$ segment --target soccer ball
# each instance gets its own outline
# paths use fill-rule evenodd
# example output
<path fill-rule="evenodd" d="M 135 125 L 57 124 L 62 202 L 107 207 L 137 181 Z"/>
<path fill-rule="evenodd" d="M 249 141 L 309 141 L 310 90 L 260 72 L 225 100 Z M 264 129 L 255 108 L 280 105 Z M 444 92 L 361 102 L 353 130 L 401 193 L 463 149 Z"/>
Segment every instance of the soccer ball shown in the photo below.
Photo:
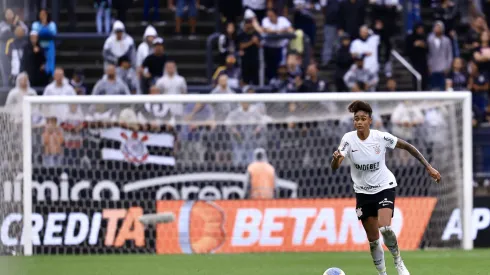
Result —
<path fill-rule="evenodd" d="M 341 269 L 334 267 L 332 268 L 330 268 L 326 270 L 323 274 L 324 275 L 345 275 L 344 271 L 341 270 Z"/>

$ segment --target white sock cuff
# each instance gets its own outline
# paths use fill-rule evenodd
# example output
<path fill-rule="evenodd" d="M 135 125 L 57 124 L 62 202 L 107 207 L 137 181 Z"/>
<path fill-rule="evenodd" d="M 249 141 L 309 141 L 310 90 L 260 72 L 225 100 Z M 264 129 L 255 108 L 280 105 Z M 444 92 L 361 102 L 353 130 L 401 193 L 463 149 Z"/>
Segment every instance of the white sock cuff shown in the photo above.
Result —
<path fill-rule="evenodd" d="M 380 243 L 380 239 L 378 239 L 376 240 L 368 243 L 371 245 L 378 245 Z"/>
<path fill-rule="evenodd" d="M 382 234 L 390 232 L 393 232 L 392 228 L 390 227 L 392 226 L 385 226 L 383 227 L 382 227 L 379 229 Z"/>

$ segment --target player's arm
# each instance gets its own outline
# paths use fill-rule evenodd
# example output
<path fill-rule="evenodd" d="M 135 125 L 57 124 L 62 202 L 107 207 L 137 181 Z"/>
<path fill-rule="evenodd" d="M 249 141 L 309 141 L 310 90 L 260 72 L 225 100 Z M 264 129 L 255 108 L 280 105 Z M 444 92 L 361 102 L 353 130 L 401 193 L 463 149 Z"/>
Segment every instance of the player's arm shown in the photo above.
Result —
<path fill-rule="evenodd" d="M 439 172 L 430 165 L 430 164 L 415 146 L 399 138 L 398 137 L 396 145 L 396 148 L 404 149 L 417 159 L 426 168 L 432 178 L 438 182 L 441 180 L 441 176 Z"/>
<path fill-rule="evenodd" d="M 331 167 L 334 171 L 337 170 L 340 166 L 344 158 L 344 156 L 339 152 L 341 151 L 337 150 L 333 153 L 333 158 L 331 162 Z"/>

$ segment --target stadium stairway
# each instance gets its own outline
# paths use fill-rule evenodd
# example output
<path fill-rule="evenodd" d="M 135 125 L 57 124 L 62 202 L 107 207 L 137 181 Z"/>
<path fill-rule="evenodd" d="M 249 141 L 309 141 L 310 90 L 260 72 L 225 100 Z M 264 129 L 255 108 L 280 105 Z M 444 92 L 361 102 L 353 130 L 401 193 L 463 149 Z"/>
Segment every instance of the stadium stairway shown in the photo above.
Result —
<path fill-rule="evenodd" d="M 175 25 L 174 18 L 174 12 L 167 9 L 160 9 L 161 18 L 168 23 L 162 27 L 155 27 L 160 35 L 165 39 L 166 51 L 169 56 L 177 62 L 179 74 L 185 76 L 189 85 L 204 85 L 207 83 L 206 76 L 206 40 L 209 35 L 213 33 L 215 29 L 214 16 L 204 11 L 199 11 L 197 31 L 197 39 L 190 41 L 185 36 L 180 40 L 173 38 Z M 65 68 L 66 76 L 71 76 L 74 69 L 79 68 L 83 69 L 86 77 L 86 83 L 90 86 L 94 85 L 97 80 L 101 78 L 103 71 L 102 66 L 103 62 L 102 53 L 102 48 L 106 37 L 100 37 L 83 40 L 75 39 L 69 39 L 60 41 L 58 46 L 57 57 L 57 65 Z M 76 32 L 85 33 L 96 32 L 95 17 L 95 10 L 93 6 L 93 0 L 79 0 L 77 6 L 77 25 Z M 141 24 L 143 17 L 143 1 L 137 1 L 134 5 L 128 12 L 126 26 L 126 30 L 133 38 L 137 46 L 141 43 L 143 34 L 146 27 Z M 61 14 L 60 23 L 58 27 L 59 32 L 68 32 L 68 13 L 62 9 Z M 182 25 L 183 35 L 188 31 L 188 23 Z"/>

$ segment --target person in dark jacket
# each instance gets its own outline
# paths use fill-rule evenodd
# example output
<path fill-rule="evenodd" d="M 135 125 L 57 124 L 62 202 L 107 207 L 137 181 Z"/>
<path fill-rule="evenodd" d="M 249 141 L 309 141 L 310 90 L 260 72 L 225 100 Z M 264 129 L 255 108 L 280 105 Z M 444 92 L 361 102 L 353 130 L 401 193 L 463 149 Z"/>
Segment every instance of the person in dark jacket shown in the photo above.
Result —
<path fill-rule="evenodd" d="M 227 56 L 231 54 L 232 55 L 237 56 L 238 51 L 239 47 L 237 39 L 237 33 L 235 25 L 233 22 L 227 22 L 224 32 L 219 36 L 218 43 L 218 48 L 220 55 L 220 64 L 225 64 Z"/>
<path fill-rule="evenodd" d="M 340 3 L 339 18 L 339 26 L 338 24 L 339 35 L 341 35 L 345 32 L 349 34 L 353 40 L 359 36 L 359 30 L 361 26 L 365 24 L 365 17 L 367 5 L 365 0 L 345 0 Z"/>
<path fill-rule="evenodd" d="M 406 46 L 405 50 L 415 70 L 421 74 L 422 78 L 422 90 L 427 90 L 428 86 L 428 75 L 429 75 L 427 63 L 427 59 L 428 49 L 426 40 L 427 38 L 424 27 L 423 23 L 417 23 L 414 27 L 413 33 L 406 37 Z M 417 91 L 417 82 L 414 76 L 413 81 L 413 89 Z"/>
<path fill-rule="evenodd" d="M 339 19 L 340 4 L 339 0 L 328 0 L 323 8 L 325 21 L 324 22 L 324 40 L 322 56 L 322 66 L 326 66 L 330 62 L 332 58 L 332 54 L 334 51 L 335 44 L 337 43 L 337 26 L 339 23 L 340 17 Z"/>
<path fill-rule="evenodd" d="M 352 56 L 350 52 L 350 48 L 351 40 L 348 34 L 344 34 L 341 39 L 341 45 L 336 54 L 336 64 L 337 68 L 335 71 L 335 83 L 337 92 L 346 92 L 350 90 L 346 85 L 343 79 L 344 76 L 350 68 L 352 66 L 353 62 Z"/>
<path fill-rule="evenodd" d="M 46 72 L 45 73 L 46 60 L 44 52 L 39 43 L 39 38 L 37 32 L 31 31 L 30 35 L 29 42 L 25 47 L 23 51 L 23 55 L 21 63 L 21 67 L 20 71 L 25 71 L 28 75 L 30 80 L 31 86 L 36 87 L 43 87 L 47 85 L 49 81 L 49 78 Z"/>
<path fill-rule="evenodd" d="M 9 39 L 7 42 L 5 51 L 11 62 L 11 83 L 15 85 L 15 80 L 20 72 L 20 66 L 23 54 L 23 50 L 28 42 L 27 39 L 26 34 L 21 26 L 17 26 L 15 33 L 15 38 Z"/>

